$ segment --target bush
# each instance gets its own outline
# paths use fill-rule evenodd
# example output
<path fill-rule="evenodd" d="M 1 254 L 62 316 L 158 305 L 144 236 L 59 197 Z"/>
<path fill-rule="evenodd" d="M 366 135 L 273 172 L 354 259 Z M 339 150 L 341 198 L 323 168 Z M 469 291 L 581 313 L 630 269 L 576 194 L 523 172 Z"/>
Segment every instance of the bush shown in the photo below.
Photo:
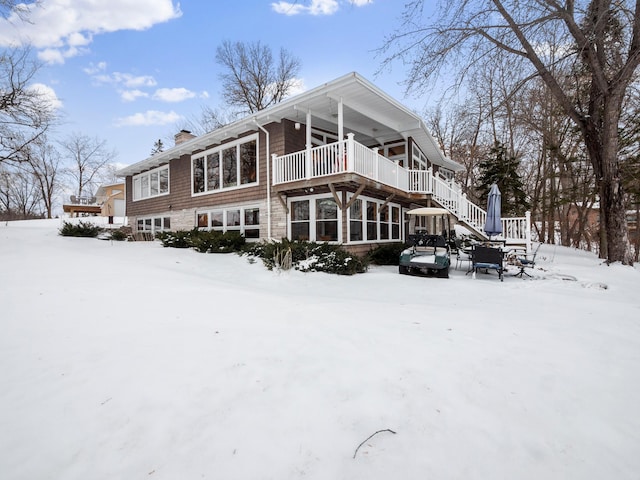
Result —
<path fill-rule="evenodd" d="M 197 251 L 203 253 L 227 253 L 241 251 L 245 243 L 245 239 L 238 231 L 230 231 L 226 232 L 201 230 L 195 228 L 189 231 L 184 230 L 167 232 L 159 232 L 155 235 L 161 242 L 164 247 L 183 248 L 193 248 Z"/>
<path fill-rule="evenodd" d="M 127 233 L 120 229 L 116 229 L 111 232 L 111 240 L 118 241 L 123 241 L 127 239 Z"/>
<path fill-rule="evenodd" d="M 381 245 L 370 251 L 367 255 L 367 259 L 372 263 L 378 265 L 399 265 L 399 257 L 401 253 L 408 246 L 403 243 L 390 243 L 388 244 Z"/>
<path fill-rule="evenodd" d="M 181 248 L 189 248 L 192 246 L 191 241 L 193 235 L 198 233 L 198 229 L 193 229 L 189 231 L 182 230 L 166 232 L 159 232 L 156 234 L 156 238 L 159 239 L 164 247 Z"/>
<path fill-rule="evenodd" d="M 102 230 L 102 228 L 90 222 L 82 221 L 76 224 L 74 223 L 64 221 L 62 226 L 59 231 L 59 234 L 63 236 L 82 237 L 97 237 Z"/>
<path fill-rule="evenodd" d="M 351 254 L 338 245 L 323 243 L 319 244 L 305 241 L 290 241 L 283 238 L 281 242 L 265 242 L 248 245 L 244 250 L 245 254 L 256 256 L 261 258 L 268 269 L 279 268 L 285 268 L 290 265 L 294 268 L 303 272 L 318 271 L 335 274 L 350 275 L 366 272 L 367 262 L 357 256 Z"/>
<path fill-rule="evenodd" d="M 219 231 L 200 231 L 190 237 L 191 246 L 197 251 L 203 253 L 227 253 L 241 251 L 246 239 L 238 232 L 234 231 L 223 232 Z"/>

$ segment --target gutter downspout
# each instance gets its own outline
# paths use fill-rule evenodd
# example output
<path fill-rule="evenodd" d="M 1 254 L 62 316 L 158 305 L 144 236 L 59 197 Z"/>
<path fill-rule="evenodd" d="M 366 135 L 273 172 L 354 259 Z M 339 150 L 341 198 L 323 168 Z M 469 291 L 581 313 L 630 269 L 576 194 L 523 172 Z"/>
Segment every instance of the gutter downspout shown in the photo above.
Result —
<path fill-rule="evenodd" d="M 267 239 L 271 240 L 272 235 L 271 234 L 271 180 L 270 169 L 271 171 L 270 162 L 270 138 L 269 133 L 263 126 L 258 123 L 257 118 L 254 117 L 254 121 L 256 125 L 259 129 L 263 131 L 266 137 L 266 147 L 265 151 L 266 155 L 267 194 Z"/>

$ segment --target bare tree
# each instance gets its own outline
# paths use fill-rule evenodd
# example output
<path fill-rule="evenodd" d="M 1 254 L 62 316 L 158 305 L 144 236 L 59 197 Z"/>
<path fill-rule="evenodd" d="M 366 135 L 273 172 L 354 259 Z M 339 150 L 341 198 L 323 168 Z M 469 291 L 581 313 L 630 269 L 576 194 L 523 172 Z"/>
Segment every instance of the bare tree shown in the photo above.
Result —
<path fill-rule="evenodd" d="M 101 176 L 109 163 L 113 161 L 117 155 L 115 151 L 108 149 L 106 141 L 94 138 L 78 133 L 73 133 L 60 143 L 63 155 L 69 165 L 66 171 L 67 176 L 71 179 L 74 189 L 78 196 L 89 195 L 93 195 L 98 186 L 97 183 L 101 180 Z"/>
<path fill-rule="evenodd" d="M 0 0 L 0 17 L 9 18 L 13 14 L 21 21 L 28 21 L 29 14 L 32 8 L 41 4 L 40 0 L 33 1 L 28 4 L 23 2 L 17 2 L 14 0 Z"/>
<path fill-rule="evenodd" d="M 240 109 L 242 113 L 253 113 L 266 108 L 281 101 L 290 93 L 301 66 L 300 60 L 285 49 L 281 49 L 279 53 L 275 59 L 271 48 L 258 41 L 250 43 L 224 41 L 216 50 L 216 62 L 223 67 L 224 71 L 219 75 L 222 81 L 223 97 L 229 106 Z"/>
<path fill-rule="evenodd" d="M 579 129 L 598 183 L 602 229 L 601 252 L 610 261 L 632 264 L 625 213 L 624 186 L 618 157 L 619 141 L 618 126 L 625 96 L 640 61 L 640 2 L 600 0 L 579 1 L 571 0 L 537 0 L 531 4 L 515 0 L 452 0 L 442 6 L 438 20 L 432 26 L 425 26 L 422 20 L 424 0 L 414 0 L 405 9 L 403 29 L 388 39 L 384 50 L 387 54 L 386 64 L 400 57 L 411 63 L 407 83 L 409 88 L 421 88 L 439 72 L 455 67 L 461 81 L 471 66 L 506 56 L 512 59 L 512 73 L 522 84 L 535 77 L 541 78 L 560 107 Z M 566 89 L 554 68 L 559 62 L 570 66 L 581 89 L 581 94 L 576 94 L 576 88 Z M 549 55 L 548 47 L 552 45 L 565 47 L 562 58 Z"/>
<path fill-rule="evenodd" d="M 43 137 L 37 141 L 31 144 L 27 152 L 27 161 L 21 165 L 23 170 L 31 173 L 33 180 L 40 190 L 40 194 L 47 217 L 52 218 L 55 197 L 61 189 L 61 177 L 62 171 L 61 158 L 59 153 L 52 144 L 48 143 L 46 137 Z"/>
<path fill-rule="evenodd" d="M 20 154 L 29 144 L 35 141 L 46 132 L 55 118 L 55 108 L 42 93 L 30 87 L 32 81 L 39 68 L 39 64 L 30 59 L 30 52 L 27 48 L 0 51 L 0 162 L 17 162 L 25 158 Z"/>
<path fill-rule="evenodd" d="M 11 47 L 0 51 L 0 163 L 7 162 L 18 162 L 25 157 L 21 153 L 30 143 L 37 140 L 48 128 L 55 118 L 55 109 L 47 97 L 30 86 L 41 65 L 32 59 L 30 49 Z M 29 22 L 29 15 L 32 8 L 41 3 L 37 1 L 28 3 L 19 3 L 14 0 L 0 0 L 0 17 L 6 19 L 10 22 Z"/>
<path fill-rule="evenodd" d="M 42 197 L 31 173 L 17 168 L 8 169 L 4 168 L 0 170 L 0 217 L 4 220 L 14 220 L 36 218 L 42 217 Z"/>

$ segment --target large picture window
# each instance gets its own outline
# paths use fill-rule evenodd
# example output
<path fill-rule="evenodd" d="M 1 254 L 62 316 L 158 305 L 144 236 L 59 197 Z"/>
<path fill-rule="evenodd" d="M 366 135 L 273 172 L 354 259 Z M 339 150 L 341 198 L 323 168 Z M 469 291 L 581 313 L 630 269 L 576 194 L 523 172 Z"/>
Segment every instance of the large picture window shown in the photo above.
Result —
<path fill-rule="evenodd" d="M 210 193 L 226 189 L 255 184 L 258 180 L 258 149 L 257 134 L 201 153 L 192 158 L 192 194 Z"/>
<path fill-rule="evenodd" d="M 169 166 L 168 165 L 137 175 L 133 177 L 133 201 L 164 195 L 169 193 Z"/>

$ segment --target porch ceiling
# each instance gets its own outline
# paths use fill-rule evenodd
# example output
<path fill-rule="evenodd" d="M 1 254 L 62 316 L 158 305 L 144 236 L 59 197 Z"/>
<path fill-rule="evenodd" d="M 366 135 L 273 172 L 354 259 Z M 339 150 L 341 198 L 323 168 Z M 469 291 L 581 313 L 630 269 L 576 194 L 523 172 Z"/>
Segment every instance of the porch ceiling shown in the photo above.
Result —
<path fill-rule="evenodd" d="M 273 122 L 279 122 L 284 118 L 305 123 L 307 112 L 311 111 L 312 125 L 330 131 L 336 131 L 338 120 L 338 103 L 342 98 L 343 106 L 343 118 L 345 133 L 353 132 L 357 141 L 368 146 L 404 138 L 412 137 L 431 161 L 456 171 L 463 168 L 458 164 L 446 158 L 442 153 L 420 117 L 356 73 L 351 73 L 266 109 L 214 131 L 183 143 L 173 148 L 118 171 L 119 176 L 131 175 L 167 163 L 172 159 L 184 154 L 190 153 L 257 128 L 257 124 L 264 125 Z"/>

